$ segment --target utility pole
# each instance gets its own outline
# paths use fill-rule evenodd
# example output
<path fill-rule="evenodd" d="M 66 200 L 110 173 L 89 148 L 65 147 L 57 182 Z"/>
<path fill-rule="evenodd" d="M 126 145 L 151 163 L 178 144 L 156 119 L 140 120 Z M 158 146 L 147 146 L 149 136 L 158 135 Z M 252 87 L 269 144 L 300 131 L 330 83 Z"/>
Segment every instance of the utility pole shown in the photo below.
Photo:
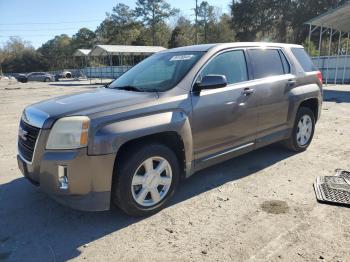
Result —
<path fill-rule="evenodd" d="M 198 44 L 198 0 L 195 0 L 196 4 L 195 11 L 195 43 Z"/>

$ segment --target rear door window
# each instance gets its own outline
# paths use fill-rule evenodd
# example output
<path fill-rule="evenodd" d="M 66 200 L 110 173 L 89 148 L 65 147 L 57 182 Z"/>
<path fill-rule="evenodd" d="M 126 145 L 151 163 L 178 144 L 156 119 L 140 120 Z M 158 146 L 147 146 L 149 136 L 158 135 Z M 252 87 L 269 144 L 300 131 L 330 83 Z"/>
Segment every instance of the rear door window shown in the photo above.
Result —
<path fill-rule="evenodd" d="M 250 49 L 248 51 L 253 64 L 253 70 L 254 78 L 256 79 L 263 78 L 271 76 L 281 75 L 285 74 L 284 65 L 283 65 L 279 51 L 276 49 Z"/>
<path fill-rule="evenodd" d="M 303 48 L 291 48 L 291 50 L 294 55 L 305 72 L 308 72 L 317 71 L 317 69 L 313 63 L 312 62 L 312 61 Z"/>

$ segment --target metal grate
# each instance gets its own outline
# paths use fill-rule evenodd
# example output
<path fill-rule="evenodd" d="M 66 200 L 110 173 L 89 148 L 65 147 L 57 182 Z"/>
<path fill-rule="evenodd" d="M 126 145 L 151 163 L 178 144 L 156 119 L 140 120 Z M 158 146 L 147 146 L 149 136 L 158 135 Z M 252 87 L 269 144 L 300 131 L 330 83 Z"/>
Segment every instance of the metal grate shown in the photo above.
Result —
<path fill-rule="evenodd" d="M 349 177 L 342 177 L 348 175 L 349 175 L 349 171 L 346 175 L 346 173 L 341 174 L 340 172 L 337 176 L 333 176 L 317 177 L 315 182 L 314 187 L 317 199 L 321 202 L 326 202 L 345 205 L 350 205 L 350 183 L 348 180 Z"/>
<path fill-rule="evenodd" d="M 350 172 L 345 170 L 339 169 L 335 170 L 336 172 L 336 176 L 338 176 L 342 177 L 346 179 L 350 179 Z"/>
<path fill-rule="evenodd" d="M 21 156 L 26 160 L 30 162 L 32 161 L 34 151 L 36 143 L 40 130 L 39 128 L 30 125 L 21 120 L 20 125 L 20 130 L 18 140 L 18 149 Z"/>

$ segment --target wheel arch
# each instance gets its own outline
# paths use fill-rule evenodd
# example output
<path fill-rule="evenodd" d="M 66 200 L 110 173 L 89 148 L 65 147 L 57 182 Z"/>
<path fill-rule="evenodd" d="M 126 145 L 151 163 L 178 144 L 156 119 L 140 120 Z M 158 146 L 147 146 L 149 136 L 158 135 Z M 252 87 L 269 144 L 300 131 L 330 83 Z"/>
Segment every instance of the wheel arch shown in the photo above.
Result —
<path fill-rule="evenodd" d="M 309 98 L 304 100 L 299 104 L 298 111 L 300 107 L 305 107 L 310 109 L 313 113 L 315 118 L 315 122 L 317 122 L 319 113 L 319 102 L 317 98 Z"/>
<path fill-rule="evenodd" d="M 186 160 L 185 147 L 184 142 L 181 136 L 177 132 L 173 131 L 165 131 L 144 136 L 129 140 L 120 146 L 116 154 L 114 166 L 114 170 L 116 170 L 116 166 L 123 160 L 123 156 L 127 154 L 130 150 L 134 150 L 142 146 L 153 143 L 157 143 L 162 144 L 173 150 L 178 160 L 180 167 L 181 172 L 180 177 L 181 179 L 185 178 L 186 174 Z"/>

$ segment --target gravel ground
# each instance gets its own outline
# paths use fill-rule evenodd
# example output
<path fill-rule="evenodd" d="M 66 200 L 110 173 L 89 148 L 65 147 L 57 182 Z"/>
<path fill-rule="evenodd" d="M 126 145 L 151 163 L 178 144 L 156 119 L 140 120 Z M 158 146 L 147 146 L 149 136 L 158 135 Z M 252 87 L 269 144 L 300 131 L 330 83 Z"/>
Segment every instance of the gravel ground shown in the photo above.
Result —
<path fill-rule="evenodd" d="M 182 184 L 169 207 L 149 218 L 135 219 L 127 217 L 117 209 L 106 212 L 89 213 L 72 210 L 56 203 L 23 178 L 17 167 L 16 158 L 17 129 L 21 112 L 26 105 L 55 96 L 87 90 L 89 82 L 39 83 L 18 84 L 1 81 L 0 87 L 0 261 L 62 261 L 66 260 L 107 261 L 350 261 L 350 208 L 320 204 L 316 202 L 312 184 L 317 175 L 333 175 L 336 168 L 350 169 L 350 86 L 328 86 L 325 90 L 326 101 L 323 105 L 321 120 L 317 124 L 313 142 L 307 151 L 299 154 L 293 154 L 276 145 L 270 146 L 204 170 L 196 174 Z"/>

